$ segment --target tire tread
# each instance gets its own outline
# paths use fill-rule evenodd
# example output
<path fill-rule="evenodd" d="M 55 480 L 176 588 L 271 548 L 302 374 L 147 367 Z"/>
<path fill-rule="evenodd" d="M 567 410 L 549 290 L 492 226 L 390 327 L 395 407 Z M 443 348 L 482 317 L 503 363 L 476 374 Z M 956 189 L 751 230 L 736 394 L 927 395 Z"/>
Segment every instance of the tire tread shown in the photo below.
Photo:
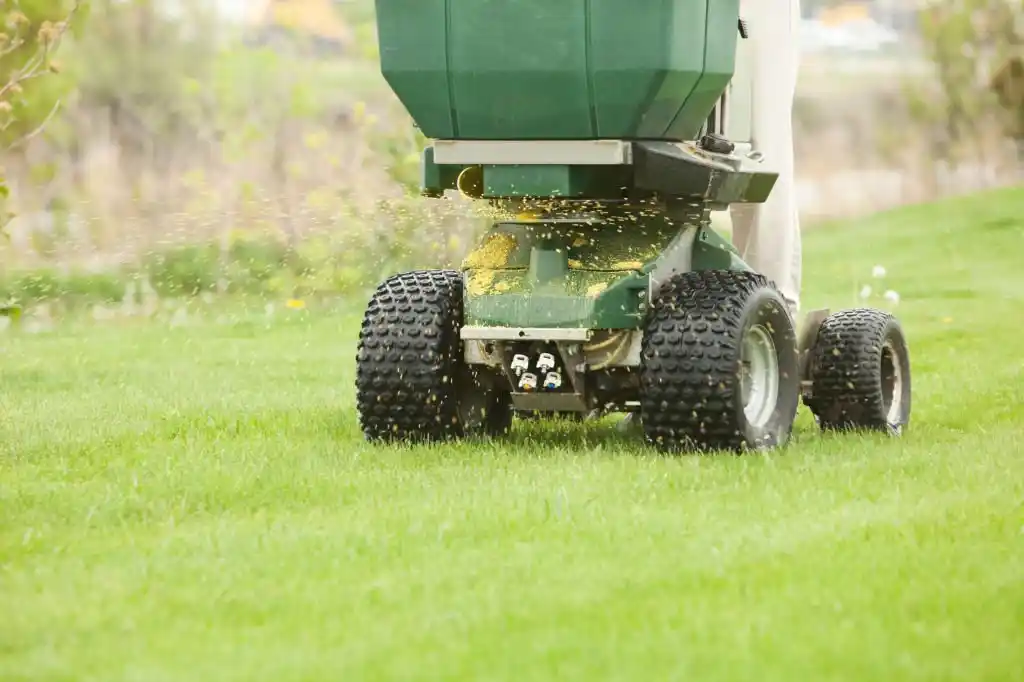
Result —
<path fill-rule="evenodd" d="M 459 332 L 462 316 L 462 276 L 456 270 L 421 270 L 394 275 L 383 281 L 373 293 L 365 311 L 359 335 L 356 362 L 356 399 L 361 429 L 368 440 L 440 441 L 462 436 L 454 380 L 461 360 Z"/>
<path fill-rule="evenodd" d="M 700 450 L 740 450 L 761 444 L 747 443 L 742 426 L 732 406 L 739 387 L 737 368 L 741 340 L 738 333 L 744 324 L 743 315 L 748 298 L 759 289 L 775 286 L 759 272 L 712 270 L 687 272 L 675 276 L 663 284 L 649 312 L 641 347 L 641 421 L 647 442 L 661 449 L 671 451 L 689 448 Z"/>
<path fill-rule="evenodd" d="M 818 420 L 821 428 L 841 430 L 855 428 L 882 430 L 889 429 L 881 386 L 881 350 L 896 318 L 890 313 L 872 308 L 854 308 L 833 313 L 822 324 L 810 357 L 811 365 L 812 395 L 805 403 Z"/>

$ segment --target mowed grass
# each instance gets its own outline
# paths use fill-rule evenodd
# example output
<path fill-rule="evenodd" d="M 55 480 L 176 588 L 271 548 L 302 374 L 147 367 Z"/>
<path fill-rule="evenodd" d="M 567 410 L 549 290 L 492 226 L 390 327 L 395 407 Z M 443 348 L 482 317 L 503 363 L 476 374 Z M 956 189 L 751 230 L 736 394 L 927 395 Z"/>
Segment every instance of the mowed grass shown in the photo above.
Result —
<path fill-rule="evenodd" d="M 408 448 L 375 448 L 362 443 L 354 414 L 353 363 L 359 313 L 294 312 L 268 323 L 258 316 L 175 329 L 157 323 L 68 327 L 51 334 L 3 336 L 0 478 L 0 680 L 290 681 L 325 680 L 1024 680 L 1024 187 L 809 231 L 805 237 L 807 308 L 853 306 L 862 284 L 895 290 L 913 355 L 914 419 L 903 439 L 818 434 L 803 407 L 792 447 L 764 456 L 658 456 L 605 421 L 591 426 L 519 423 L 509 441 Z M 889 271 L 881 284 L 869 276 L 876 263 Z"/>

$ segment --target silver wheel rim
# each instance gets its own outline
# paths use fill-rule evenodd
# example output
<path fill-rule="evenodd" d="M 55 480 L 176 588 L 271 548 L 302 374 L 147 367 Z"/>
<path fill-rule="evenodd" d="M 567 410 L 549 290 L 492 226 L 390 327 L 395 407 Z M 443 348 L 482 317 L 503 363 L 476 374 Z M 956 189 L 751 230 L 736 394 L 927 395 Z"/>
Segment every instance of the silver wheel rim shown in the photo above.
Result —
<path fill-rule="evenodd" d="M 893 426 L 900 426 L 903 400 L 903 378 L 900 357 L 891 341 L 887 341 L 883 346 L 882 355 L 882 379 L 883 397 L 886 409 L 886 421 Z"/>
<path fill-rule="evenodd" d="M 770 334 L 762 325 L 753 325 L 744 336 L 741 348 L 741 367 L 740 386 L 746 420 L 754 427 L 763 427 L 771 418 L 777 403 L 779 383 L 779 367 L 777 353 Z"/>

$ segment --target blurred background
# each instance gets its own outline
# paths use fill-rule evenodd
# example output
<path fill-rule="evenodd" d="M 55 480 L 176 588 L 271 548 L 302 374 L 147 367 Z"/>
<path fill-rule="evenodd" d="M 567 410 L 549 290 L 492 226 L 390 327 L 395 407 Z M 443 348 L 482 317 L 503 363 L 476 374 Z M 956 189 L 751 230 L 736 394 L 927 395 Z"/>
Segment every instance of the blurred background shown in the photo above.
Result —
<path fill-rule="evenodd" d="M 0 254 L 0 296 L 38 307 L 135 304 L 149 292 L 153 301 L 239 292 L 296 301 L 358 293 L 399 268 L 456 263 L 483 221 L 462 202 L 419 199 L 416 195 L 422 141 L 378 73 L 372 0 L 92 0 L 75 11 L 50 71 L 0 96 L 0 113 L 6 116 L 2 178 L 8 189 Z M 819 221 L 857 217 L 888 207 L 1022 181 L 1024 175 L 1024 13 L 1020 0 L 803 0 L 801 31 L 802 71 L 795 113 L 799 189 L 806 230 Z M 39 28 L 67 17 L 74 5 L 51 0 L 6 0 L 0 7 L 8 32 L 0 36 L 0 66 L 8 76 L 28 59 Z M 18 49 L 7 49 L 18 30 L 29 39 Z"/>

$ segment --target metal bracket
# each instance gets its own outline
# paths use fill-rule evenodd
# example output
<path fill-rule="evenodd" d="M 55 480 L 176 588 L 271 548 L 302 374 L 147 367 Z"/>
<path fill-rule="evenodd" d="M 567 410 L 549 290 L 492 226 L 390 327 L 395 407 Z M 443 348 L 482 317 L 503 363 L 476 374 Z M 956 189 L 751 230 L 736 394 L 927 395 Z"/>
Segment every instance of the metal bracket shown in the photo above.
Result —
<path fill-rule="evenodd" d="M 813 388 L 810 376 L 810 356 L 821 326 L 830 314 L 830 309 L 819 309 L 810 311 L 805 316 L 798 337 L 798 363 L 802 394 L 807 398 L 810 394 Z"/>
<path fill-rule="evenodd" d="M 583 397 L 574 393 L 523 393 L 515 392 L 511 395 L 514 408 L 518 410 L 535 411 L 566 412 L 585 412 L 590 411 Z"/>

